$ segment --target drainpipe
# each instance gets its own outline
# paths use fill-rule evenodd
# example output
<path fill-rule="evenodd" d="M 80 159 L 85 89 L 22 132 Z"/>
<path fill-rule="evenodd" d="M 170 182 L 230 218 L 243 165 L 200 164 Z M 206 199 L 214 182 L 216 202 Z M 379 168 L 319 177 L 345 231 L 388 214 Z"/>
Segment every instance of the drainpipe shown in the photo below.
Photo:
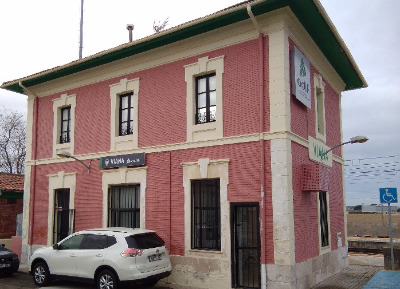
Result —
<path fill-rule="evenodd" d="M 266 249 L 265 222 L 265 211 L 266 213 L 265 204 L 265 143 L 263 135 L 264 131 L 265 109 L 264 100 L 264 96 L 265 92 L 264 87 L 265 69 L 264 58 L 265 54 L 264 49 L 264 36 L 260 26 L 251 10 L 251 5 L 247 5 L 247 11 L 250 18 L 259 34 L 258 40 L 259 52 L 259 103 L 260 101 L 259 110 L 259 115 L 260 119 L 259 124 L 259 139 L 260 161 L 260 192 L 261 196 L 260 221 L 261 255 L 261 289 L 267 289 L 266 262 Z"/>
<path fill-rule="evenodd" d="M 36 162 L 33 166 L 33 169 L 31 173 L 30 191 L 29 216 L 29 227 L 28 240 L 29 250 L 31 250 L 33 243 L 34 219 L 34 214 L 35 208 L 34 203 L 36 191 Z M 34 105 L 33 126 L 33 130 L 32 134 L 33 140 L 32 156 L 32 160 L 36 161 L 37 157 L 37 133 L 38 111 L 38 96 L 22 84 L 22 81 L 19 81 L 19 86 L 26 92 L 30 95 L 34 95 Z M 29 252 L 28 261 L 30 257 L 31 252 Z"/>

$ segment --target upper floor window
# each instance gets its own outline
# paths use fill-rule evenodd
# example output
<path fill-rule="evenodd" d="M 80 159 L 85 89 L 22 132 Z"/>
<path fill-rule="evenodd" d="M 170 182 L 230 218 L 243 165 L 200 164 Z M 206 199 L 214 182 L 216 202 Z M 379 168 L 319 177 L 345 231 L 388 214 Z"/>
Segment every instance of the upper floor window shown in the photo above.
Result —
<path fill-rule="evenodd" d="M 134 112 L 133 103 L 133 93 L 129 93 L 120 96 L 119 113 L 119 135 L 121 136 L 126 135 L 133 134 L 133 116 Z"/>
<path fill-rule="evenodd" d="M 217 110 L 216 101 L 216 77 L 215 73 L 207 75 L 196 77 L 196 124 L 200 124 L 205 123 L 212 122 L 216 121 L 216 108 Z"/>
<path fill-rule="evenodd" d="M 321 75 L 314 75 L 314 86 L 315 112 L 316 134 L 316 138 L 322 140 L 322 141 L 326 141 L 326 133 L 325 110 L 325 92 L 323 80 Z"/>
<path fill-rule="evenodd" d="M 219 139 L 223 137 L 223 90 L 224 55 L 209 59 L 206 55 L 206 57 L 199 58 L 197 62 L 191 64 L 185 65 L 185 79 L 187 86 L 186 108 L 187 116 L 187 141 L 192 142 Z"/>
<path fill-rule="evenodd" d="M 53 112 L 54 116 L 53 121 L 53 157 L 57 157 L 57 151 L 61 150 L 69 152 L 72 156 L 74 153 L 74 142 L 75 120 L 76 96 L 75 94 L 71 95 L 63 94 L 58 98 L 53 99 Z"/>
<path fill-rule="evenodd" d="M 110 85 L 111 114 L 110 133 L 110 151 L 124 151 L 133 149 L 138 147 L 138 117 L 139 95 L 139 78 L 131 79 L 123 78 L 117 83 Z"/>
<path fill-rule="evenodd" d="M 71 107 L 69 106 L 70 107 L 65 107 L 61 109 L 61 128 L 60 143 L 69 143 L 70 141 L 71 121 Z"/>

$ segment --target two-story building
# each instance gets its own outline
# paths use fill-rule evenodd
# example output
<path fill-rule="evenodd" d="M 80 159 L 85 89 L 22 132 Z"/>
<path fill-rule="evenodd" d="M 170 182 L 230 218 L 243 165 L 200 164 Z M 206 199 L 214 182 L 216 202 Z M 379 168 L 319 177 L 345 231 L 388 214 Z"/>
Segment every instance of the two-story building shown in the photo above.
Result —
<path fill-rule="evenodd" d="M 154 229 L 164 239 L 172 257 L 173 271 L 166 283 L 194 288 L 307 288 L 340 271 L 347 263 L 347 245 L 342 151 L 340 147 L 325 154 L 332 146 L 342 143 L 341 116 L 341 91 L 360 88 L 367 85 L 352 57 L 318 0 L 256 0 L 243 2 L 205 17 L 64 65 L 16 80 L 3 83 L 2 88 L 28 95 L 28 127 L 24 207 L 23 260 L 27 260 L 36 247 L 53 244 L 74 231 L 95 227 L 120 226 Z"/>

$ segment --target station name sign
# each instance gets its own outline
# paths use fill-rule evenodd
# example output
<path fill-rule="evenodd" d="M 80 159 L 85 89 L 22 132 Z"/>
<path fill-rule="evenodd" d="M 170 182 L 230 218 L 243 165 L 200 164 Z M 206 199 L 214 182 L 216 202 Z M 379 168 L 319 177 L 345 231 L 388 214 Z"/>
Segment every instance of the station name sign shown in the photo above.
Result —
<path fill-rule="evenodd" d="M 311 108 L 311 83 L 310 62 L 296 46 L 295 47 L 291 54 L 291 91 L 296 97 L 302 103 L 309 108 Z"/>
<path fill-rule="evenodd" d="M 332 151 L 329 151 L 330 147 L 327 146 L 322 142 L 309 136 L 308 138 L 309 144 L 309 158 L 312 160 L 332 167 Z"/>
<path fill-rule="evenodd" d="M 145 164 L 145 153 L 133 153 L 135 154 L 130 154 L 113 156 L 101 157 L 100 160 L 100 168 L 103 169 L 121 167 L 132 167 L 141 166 Z"/>

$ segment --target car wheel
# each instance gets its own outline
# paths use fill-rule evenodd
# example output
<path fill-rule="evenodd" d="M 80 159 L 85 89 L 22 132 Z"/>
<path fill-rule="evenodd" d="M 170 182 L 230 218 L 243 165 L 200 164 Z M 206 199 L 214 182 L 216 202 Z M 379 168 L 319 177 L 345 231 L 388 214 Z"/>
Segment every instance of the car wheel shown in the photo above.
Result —
<path fill-rule="evenodd" d="M 96 286 L 97 284 L 97 289 L 117 289 L 119 284 L 119 282 L 116 276 L 112 271 L 108 270 L 103 270 L 97 275 L 97 279 Z"/>
<path fill-rule="evenodd" d="M 39 286 L 43 287 L 48 285 L 50 280 L 50 277 L 49 270 L 46 264 L 42 262 L 38 262 L 40 263 L 36 263 L 33 268 L 33 280 L 36 285 Z"/>
<path fill-rule="evenodd" d="M 15 272 L 14 270 L 7 270 L 4 272 L 4 276 L 8 277 L 12 276 Z"/>
<path fill-rule="evenodd" d="M 155 286 L 158 282 L 160 280 L 156 279 L 151 280 L 147 281 L 146 285 L 149 287 L 151 287 Z"/>

